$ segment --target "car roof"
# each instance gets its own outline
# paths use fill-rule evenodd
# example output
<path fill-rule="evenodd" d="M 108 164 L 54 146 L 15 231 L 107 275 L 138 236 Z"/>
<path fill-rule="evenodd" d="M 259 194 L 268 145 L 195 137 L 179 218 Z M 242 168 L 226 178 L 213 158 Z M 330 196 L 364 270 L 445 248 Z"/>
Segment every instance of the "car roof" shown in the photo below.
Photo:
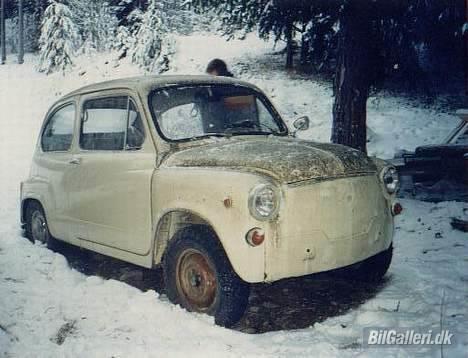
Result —
<path fill-rule="evenodd" d="M 257 87 L 247 82 L 228 77 L 205 75 L 149 75 L 147 76 L 140 76 L 117 79 L 93 84 L 82 87 L 63 96 L 60 101 L 66 98 L 84 94 L 106 90 L 119 89 L 129 89 L 146 93 L 155 89 L 175 85 L 195 85 L 224 84 L 250 87 L 259 90 Z"/>

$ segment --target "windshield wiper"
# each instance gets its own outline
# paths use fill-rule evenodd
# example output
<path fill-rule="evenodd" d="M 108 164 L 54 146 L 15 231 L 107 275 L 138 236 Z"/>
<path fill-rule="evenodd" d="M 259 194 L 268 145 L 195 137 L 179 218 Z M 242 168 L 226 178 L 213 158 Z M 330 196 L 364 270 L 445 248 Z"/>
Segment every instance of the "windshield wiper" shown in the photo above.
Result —
<path fill-rule="evenodd" d="M 262 127 L 270 131 L 266 134 L 278 134 L 278 132 L 268 126 L 258 122 L 258 123 L 253 121 L 249 119 L 244 120 L 232 123 L 231 124 L 231 125 L 226 128 L 228 130 L 240 128 L 251 129 L 258 129 L 255 127 L 259 127 L 259 129 Z M 256 131 L 256 133 L 265 133 L 267 132 L 260 131 Z"/>
<path fill-rule="evenodd" d="M 203 135 L 191 137 L 186 139 L 186 140 L 193 141 L 201 139 L 204 139 L 212 137 L 228 137 L 226 138 L 232 137 L 232 134 L 230 133 L 208 133 Z"/>

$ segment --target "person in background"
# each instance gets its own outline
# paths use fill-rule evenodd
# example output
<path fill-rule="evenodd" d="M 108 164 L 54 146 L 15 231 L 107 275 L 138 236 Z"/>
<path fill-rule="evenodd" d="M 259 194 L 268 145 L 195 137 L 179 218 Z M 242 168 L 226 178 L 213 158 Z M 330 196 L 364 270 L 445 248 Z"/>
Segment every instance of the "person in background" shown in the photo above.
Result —
<path fill-rule="evenodd" d="M 208 64 L 206 69 L 206 73 L 212 75 L 217 76 L 234 77 L 232 73 L 228 70 L 227 65 L 223 60 L 219 59 L 212 59 Z"/>
<path fill-rule="evenodd" d="M 216 101 L 209 101 L 209 106 L 203 106 L 206 107 L 202 109 L 205 118 L 211 118 L 207 122 L 209 127 L 206 130 L 206 131 L 222 133 L 225 131 L 226 127 L 231 121 L 230 119 L 226 118 L 226 114 L 230 111 L 226 111 L 225 104 L 225 97 L 221 97 Z M 234 77 L 232 73 L 228 70 L 227 65 L 223 60 L 217 58 L 210 61 L 207 66 L 206 71 L 207 75 L 230 77 Z"/>

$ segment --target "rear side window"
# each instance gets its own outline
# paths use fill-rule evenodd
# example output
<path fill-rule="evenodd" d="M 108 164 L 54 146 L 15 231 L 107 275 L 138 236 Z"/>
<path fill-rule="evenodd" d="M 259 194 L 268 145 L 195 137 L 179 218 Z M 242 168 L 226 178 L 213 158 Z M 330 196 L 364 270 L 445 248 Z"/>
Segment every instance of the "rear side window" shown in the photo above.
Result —
<path fill-rule="evenodd" d="M 54 112 L 49 118 L 42 134 L 41 141 L 41 147 L 44 152 L 63 151 L 67 151 L 70 149 L 73 137 L 74 122 L 75 116 L 75 108 L 74 104 L 68 104 Z"/>
<path fill-rule="evenodd" d="M 83 111 L 80 140 L 80 148 L 87 150 L 110 150 L 114 151 L 128 149 L 140 149 L 144 140 L 144 133 L 142 120 L 132 100 L 127 96 L 112 97 L 95 99 L 87 101 L 84 106 Z"/>

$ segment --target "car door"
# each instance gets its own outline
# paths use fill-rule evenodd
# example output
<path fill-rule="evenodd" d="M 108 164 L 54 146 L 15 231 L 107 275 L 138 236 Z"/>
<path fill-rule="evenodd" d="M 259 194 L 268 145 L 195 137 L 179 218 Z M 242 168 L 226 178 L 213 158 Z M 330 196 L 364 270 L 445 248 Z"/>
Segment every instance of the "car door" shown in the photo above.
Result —
<path fill-rule="evenodd" d="M 67 187 L 71 172 L 74 167 L 69 163 L 72 159 L 72 145 L 74 140 L 74 136 L 76 113 L 76 104 L 73 100 L 60 104 L 49 113 L 46 119 L 40 136 L 39 147 L 36 151 L 34 158 L 34 164 L 32 168 L 31 176 L 37 184 L 43 187 L 40 191 L 43 194 L 40 200 L 45 210 L 49 226 L 53 235 L 63 240 L 69 240 L 71 226 L 71 218 L 68 209 L 68 201 L 69 199 Z"/>
<path fill-rule="evenodd" d="M 148 254 L 151 246 L 152 236 L 151 205 L 151 178 L 155 168 L 156 154 L 145 119 L 136 101 L 127 93 L 104 93 L 83 96 L 80 105 L 81 110 L 78 148 L 73 158 L 78 169 L 70 190 L 70 210 L 80 229 L 77 233 L 79 239 L 142 255 Z"/>

